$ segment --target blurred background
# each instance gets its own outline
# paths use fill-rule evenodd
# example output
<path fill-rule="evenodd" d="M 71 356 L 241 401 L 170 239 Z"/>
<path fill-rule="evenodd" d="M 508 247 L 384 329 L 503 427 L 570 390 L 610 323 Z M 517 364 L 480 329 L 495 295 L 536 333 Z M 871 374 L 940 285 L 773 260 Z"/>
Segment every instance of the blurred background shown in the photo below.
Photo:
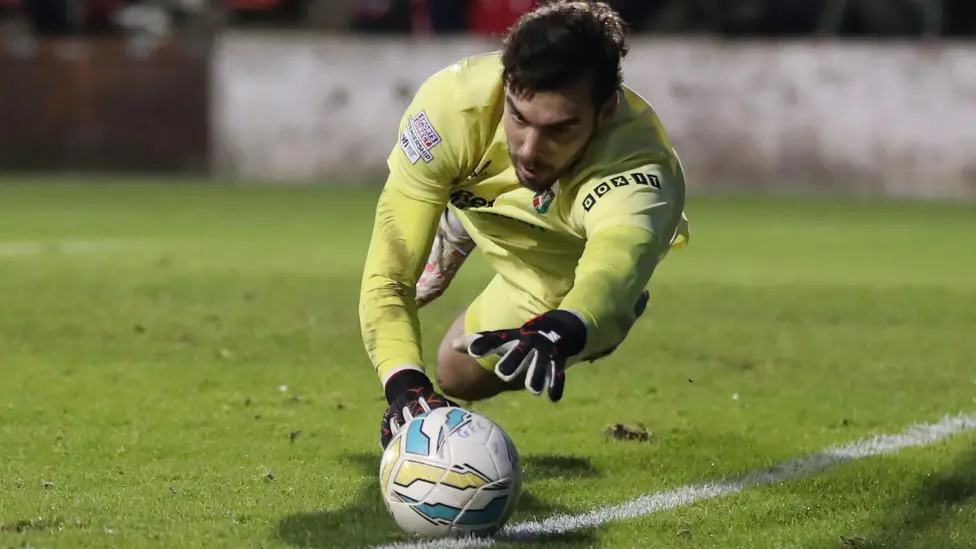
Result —
<path fill-rule="evenodd" d="M 435 70 L 466 55 L 498 48 L 498 36 L 536 2 L 521 0 L 0 0 L 0 172 L 145 173 L 227 180 L 380 183 L 400 115 L 420 83 Z M 976 104 L 976 3 L 972 0 L 611 0 L 634 30 L 626 77 L 629 84 L 656 106 L 699 189 L 787 186 L 901 195 L 964 198 L 976 197 L 976 124 L 965 122 L 966 105 Z"/>
<path fill-rule="evenodd" d="M 9 21 L 17 21 L 40 36 L 125 36 L 141 31 L 161 34 L 189 27 L 208 27 L 211 32 L 227 26 L 234 28 L 269 28 L 334 32 L 415 34 L 469 33 L 494 35 L 502 33 L 521 15 L 539 3 L 532 0 L 90 0 L 2 0 Z M 844 37 L 972 36 L 976 29 L 976 8 L 968 0 L 607 0 L 637 32 L 678 34 L 705 33 L 732 36 L 798 36 L 816 34 Z"/>

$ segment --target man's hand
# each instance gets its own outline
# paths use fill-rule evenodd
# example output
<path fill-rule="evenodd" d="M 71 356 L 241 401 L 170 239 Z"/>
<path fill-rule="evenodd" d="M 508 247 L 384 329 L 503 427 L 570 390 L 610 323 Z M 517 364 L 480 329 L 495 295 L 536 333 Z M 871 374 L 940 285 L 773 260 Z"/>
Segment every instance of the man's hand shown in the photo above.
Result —
<path fill-rule="evenodd" d="M 380 446 L 385 450 L 391 440 L 403 426 L 416 416 L 434 409 L 449 406 L 457 408 L 457 404 L 435 391 L 432 384 L 425 374 L 417 370 L 404 370 L 394 375 L 387 383 L 385 389 L 389 405 L 384 414 L 381 426 Z"/>
<path fill-rule="evenodd" d="M 478 358 L 493 354 L 501 356 L 495 367 L 495 374 L 505 382 L 510 382 L 525 374 L 525 388 L 537 397 L 546 391 L 551 401 L 555 402 L 561 399 L 564 390 L 566 361 L 583 350 L 586 343 L 586 327 L 583 321 L 572 312 L 557 309 L 549 311 L 530 320 L 519 328 L 467 334 L 456 339 L 453 343 L 454 349 Z"/>

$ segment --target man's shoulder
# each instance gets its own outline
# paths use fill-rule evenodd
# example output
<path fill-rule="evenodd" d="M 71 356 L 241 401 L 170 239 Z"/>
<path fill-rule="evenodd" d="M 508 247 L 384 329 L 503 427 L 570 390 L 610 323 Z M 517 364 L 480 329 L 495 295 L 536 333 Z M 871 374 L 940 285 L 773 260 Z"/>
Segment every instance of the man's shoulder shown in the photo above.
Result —
<path fill-rule="evenodd" d="M 439 70 L 425 79 L 417 90 L 402 116 L 400 127 L 399 146 L 392 152 L 391 163 L 405 157 L 410 167 L 400 165 L 400 169 L 420 170 L 446 182 L 470 171 L 482 158 L 485 146 L 494 134 L 501 117 L 502 93 L 500 60 L 496 54 L 484 54 L 463 59 Z"/>
<path fill-rule="evenodd" d="M 441 138 L 453 149 L 467 155 L 480 157 L 477 152 L 494 134 L 500 120 L 504 96 L 501 81 L 501 63 L 498 54 L 484 54 L 463 59 L 439 70 L 425 80 L 416 93 L 404 117 L 408 121 L 420 119 L 422 128 L 429 135 L 438 137 L 432 141 L 440 142 Z"/>
<path fill-rule="evenodd" d="M 503 98 L 500 55 L 495 52 L 466 57 L 439 70 L 427 78 L 422 85 L 420 92 L 427 96 L 429 101 L 434 102 L 448 109 L 461 113 L 480 114 L 492 112 L 501 102 Z"/>
<path fill-rule="evenodd" d="M 635 184 L 643 183 L 639 174 L 641 170 L 650 166 L 677 166 L 677 156 L 663 127 L 653 110 L 647 104 L 636 106 L 630 103 L 625 109 L 622 116 L 591 145 L 591 149 L 581 161 L 573 179 L 572 186 L 578 188 L 586 188 L 601 184 L 617 177 L 619 183 L 624 175 L 636 180 Z"/>
<path fill-rule="evenodd" d="M 618 107 L 618 114 L 612 126 L 593 142 L 567 186 L 568 196 L 576 205 L 578 215 L 586 215 L 599 203 L 609 204 L 612 211 L 631 208 L 630 201 L 657 201 L 667 196 L 684 197 L 684 176 L 679 159 L 662 124 L 650 105 L 637 95 L 625 89 Z"/>

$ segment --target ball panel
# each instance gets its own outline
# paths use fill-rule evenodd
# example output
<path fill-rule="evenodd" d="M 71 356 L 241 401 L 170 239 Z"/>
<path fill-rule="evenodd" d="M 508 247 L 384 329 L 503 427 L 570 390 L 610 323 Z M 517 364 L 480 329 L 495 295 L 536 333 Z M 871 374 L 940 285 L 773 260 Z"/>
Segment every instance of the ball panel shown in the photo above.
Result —
<path fill-rule="evenodd" d="M 446 418 L 445 425 L 449 433 L 455 430 L 466 422 L 470 420 L 471 414 L 465 410 L 458 408 L 451 408 L 446 414 Z"/>
<path fill-rule="evenodd" d="M 477 414 L 469 413 L 469 419 L 458 426 L 450 432 L 450 436 L 462 439 L 471 444 L 479 444 L 484 445 L 494 425 L 492 422 L 483 416 Z"/>
<path fill-rule="evenodd" d="M 479 488 L 491 482 L 487 476 L 474 469 L 462 466 L 455 466 L 444 475 L 439 485 L 463 491 L 472 488 Z"/>
<path fill-rule="evenodd" d="M 408 502 L 389 502 L 388 507 L 396 523 L 405 531 L 422 536 L 437 538 L 445 537 L 451 534 L 451 524 L 445 521 L 437 522 L 425 516 L 421 513 L 417 511 L 414 505 Z"/>
<path fill-rule="evenodd" d="M 455 521 L 455 525 L 460 526 L 472 526 L 483 527 L 496 524 L 500 521 L 504 514 L 509 498 L 509 494 L 500 494 L 490 499 L 487 504 L 479 507 L 470 506 L 463 511 L 460 516 Z M 487 494 L 490 492 L 483 492 Z"/>
<path fill-rule="evenodd" d="M 424 432 L 425 419 L 423 414 L 416 417 L 409 422 L 406 427 L 405 444 L 405 452 L 409 454 L 422 455 L 427 456 L 430 452 L 430 444 L 431 440 L 427 433 Z"/>
<path fill-rule="evenodd" d="M 386 488 L 389 484 L 390 477 L 399 458 L 401 451 L 401 437 L 395 437 L 390 443 L 382 458 L 380 467 L 381 473 L 380 477 L 381 487 L 385 492 Z"/>
<path fill-rule="evenodd" d="M 499 521 L 499 527 L 508 522 L 517 507 L 522 495 L 522 483 L 521 470 L 516 468 L 512 476 L 504 481 L 508 486 L 508 492 L 509 496 L 506 507 Z"/>
<path fill-rule="evenodd" d="M 486 443 L 487 453 L 491 458 L 496 471 L 496 478 L 505 477 L 510 475 L 515 464 L 511 461 L 504 434 L 500 428 L 494 428 L 490 434 Z"/>
<path fill-rule="evenodd" d="M 496 427 L 482 417 L 475 414 L 470 414 L 470 419 L 456 427 L 448 436 L 447 446 L 451 448 L 453 466 L 475 471 L 486 478 L 495 479 L 500 476 L 492 455 L 492 450 L 488 445 L 490 434 Z"/>
<path fill-rule="evenodd" d="M 418 501 L 426 499 L 446 472 L 442 467 L 405 458 L 400 461 L 392 483 L 387 485 L 393 493 Z"/>

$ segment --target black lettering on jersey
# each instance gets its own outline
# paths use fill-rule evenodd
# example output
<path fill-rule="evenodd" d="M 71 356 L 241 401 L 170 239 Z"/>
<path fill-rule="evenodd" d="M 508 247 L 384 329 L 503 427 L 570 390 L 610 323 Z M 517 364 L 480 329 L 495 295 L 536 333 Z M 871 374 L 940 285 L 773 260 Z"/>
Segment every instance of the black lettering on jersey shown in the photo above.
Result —
<path fill-rule="evenodd" d="M 596 186 L 593 192 L 587 194 L 583 201 L 584 210 L 588 212 L 595 204 L 597 200 L 612 190 L 612 188 L 608 182 L 602 182 Z"/>
<path fill-rule="evenodd" d="M 457 208 L 462 209 L 492 207 L 495 201 L 486 199 L 478 196 L 467 190 L 458 190 L 451 193 L 449 202 Z"/>
<path fill-rule="evenodd" d="M 652 186 L 657 189 L 661 188 L 659 179 L 656 175 L 652 174 L 647 174 L 636 172 L 630 174 L 631 178 L 634 179 L 635 183 L 639 185 L 648 185 Z"/>
<path fill-rule="evenodd" d="M 584 199 L 582 204 L 584 208 L 584 210 L 588 212 L 596 202 L 596 200 L 592 193 L 588 193 Z"/>
<path fill-rule="evenodd" d="M 469 202 L 471 194 L 470 192 L 461 190 L 463 191 L 455 191 L 451 193 L 449 199 L 452 205 L 460 209 L 464 209 L 465 205 Z"/>
<path fill-rule="evenodd" d="M 605 195 L 609 193 L 612 189 L 629 185 L 631 181 L 625 176 L 615 176 L 608 181 L 604 181 L 597 185 L 593 192 L 587 194 L 584 198 L 582 204 L 585 211 L 590 211 L 597 201 Z M 650 186 L 660 190 L 661 186 L 658 176 L 648 173 L 634 172 L 628 175 L 636 185 Z"/>

